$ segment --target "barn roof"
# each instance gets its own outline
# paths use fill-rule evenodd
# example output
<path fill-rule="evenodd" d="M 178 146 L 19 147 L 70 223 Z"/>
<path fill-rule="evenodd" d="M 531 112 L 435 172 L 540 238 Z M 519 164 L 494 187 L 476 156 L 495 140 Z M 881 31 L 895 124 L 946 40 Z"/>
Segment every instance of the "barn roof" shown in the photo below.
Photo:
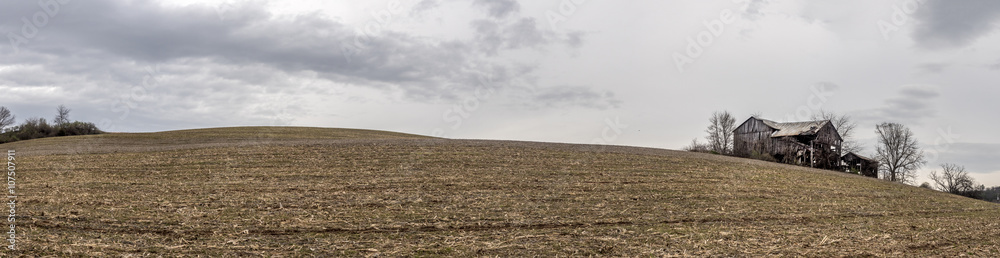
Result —
<path fill-rule="evenodd" d="M 871 162 L 878 163 L 878 161 L 872 159 L 855 153 L 853 152 L 848 152 L 848 153 L 843 156 L 845 157 L 850 156 L 854 156 L 860 159 L 865 160 Z"/>
<path fill-rule="evenodd" d="M 781 123 L 758 118 L 760 120 L 766 125 L 777 130 L 770 136 L 772 137 L 797 136 L 816 135 L 820 129 L 830 122 L 829 120 L 798 122 Z"/>

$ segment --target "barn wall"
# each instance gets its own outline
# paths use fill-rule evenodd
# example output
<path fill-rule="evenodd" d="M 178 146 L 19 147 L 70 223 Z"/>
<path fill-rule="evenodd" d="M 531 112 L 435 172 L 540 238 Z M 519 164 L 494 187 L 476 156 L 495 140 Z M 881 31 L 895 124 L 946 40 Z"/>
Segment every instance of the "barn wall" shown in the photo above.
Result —
<path fill-rule="evenodd" d="M 861 175 L 874 178 L 878 178 L 878 162 L 862 159 L 851 152 L 843 157 L 844 162 L 846 163 L 849 169 L 854 169 L 860 171 Z"/>
<path fill-rule="evenodd" d="M 864 167 L 863 167 L 861 171 L 864 176 L 875 178 L 878 178 L 878 167 L 879 163 L 877 162 L 866 162 Z"/>
<path fill-rule="evenodd" d="M 768 126 L 760 119 L 750 118 L 734 130 L 734 156 L 749 157 L 755 152 L 763 154 L 768 154 L 782 162 L 810 166 L 809 160 L 815 160 L 815 167 L 829 169 L 840 169 L 842 141 L 832 124 L 828 123 L 818 131 L 816 135 L 775 138 L 770 137 L 775 130 Z"/>
<path fill-rule="evenodd" d="M 828 123 L 819 130 L 812 143 L 815 150 L 813 154 L 816 161 L 816 167 L 828 169 L 838 169 L 841 155 L 842 140 L 838 136 L 838 134 L 832 124 Z"/>
<path fill-rule="evenodd" d="M 831 123 L 827 123 L 824 127 L 819 130 L 817 134 L 816 142 L 821 143 L 828 144 L 828 145 L 840 147 L 842 140 L 839 138 L 835 128 L 833 127 Z"/>
<path fill-rule="evenodd" d="M 773 140 L 770 135 L 775 131 L 760 120 L 755 118 L 750 118 L 734 130 L 734 155 L 744 157 L 749 157 L 755 150 L 760 153 L 771 153 L 774 147 Z"/>

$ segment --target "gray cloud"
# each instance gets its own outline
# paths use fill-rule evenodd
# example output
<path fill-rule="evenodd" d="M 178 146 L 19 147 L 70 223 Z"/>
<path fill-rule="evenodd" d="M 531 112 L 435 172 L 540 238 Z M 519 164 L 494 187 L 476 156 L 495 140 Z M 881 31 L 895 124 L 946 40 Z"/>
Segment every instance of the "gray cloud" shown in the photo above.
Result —
<path fill-rule="evenodd" d="M 491 17 L 499 19 L 518 13 L 520 10 L 520 4 L 515 0 L 474 0 L 473 3 L 474 5 L 483 7 L 485 10 Z"/>
<path fill-rule="evenodd" d="M 597 109 L 619 108 L 623 102 L 617 100 L 614 93 L 609 91 L 599 92 L 587 87 L 577 86 L 558 86 L 546 88 L 542 90 L 529 102 L 534 104 L 533 108 L 549 107 L 582 106 Z"/>
<path fill-rule="evenodd" d="M 936 90 L 932 88 L 924 86 L 908 86 L 902 87 L 899 91 L 901 96 L 898 98 L 907 99 L 931 99 L 940 96 L 940 93 Z"/>
<path fill-rule="evenodd" d="M 770 1 L 766 0 L 745 0 L 745 4 L 744 17 L 749 19 L 754 20 L 758 19 L 764 15 L 764 13 L 760 11 L 768 5 Z"/>
<path fill-rule="evenodd" d="M 987 66 L 987 68 L 991 69 L 992 70 L 1000 70 L 1000 60 L 997 61 L 997 62 Z"/>
<path fill-rule="evenodd" d="M 492 55 L 496 55 L 500 50 L 511 50 L 523 48 L 539 47 L 552 42 L 555 35 L 554 33 L 543 31 L 539 28 L 533 18 L 523 18 L 515 22 L 508 24 L 503 24 L 488 20 L 478 20 L 471 22 L 477 33 L 476 39 L 482 52 Z M 579 38 L 569 40 L 574 40 L 579 41 Z"/>
<path fill-rule="evenodd" d="M 434 9 L 440 6 L 441 2 L 437 0 L 422 0 L 419 2 L 412 8 L 411 13 L 412 14 L 420 13 L 429 10 Z"/>
<path fill-rule="evenodd" d="M 941 63 L 924 63 L 926 64 L 921 64 L 916 67 L 919 73 L 924 74 L 935 74 L 943 72 L 946 69 L 951 66 L 949 64 Z"/>
<path fill-rule="evenodd" d="M 934 107 L 934 103 L 941 94 L 934 88 L 927 86 L 905 86 L 900 88 L 896 96 L 886 99 L 884 105 L 881 107 L 864 113 L 864 115 L 859 116 L 860 119 L 875 123 L 886 121 L 897 122 L 908 122 L 920 124 L 923 119 L 932 117 L 937 113 Z"/>
<path fill-rule="evenodd" d="M 577 47 L 582 43 L 580 34 L 566 35 L 540 29 L 533 19 L 515 17 L 519 6 L 516 1 L 477 1 L 475 5 L 486 7 L 491 15 L 513 18 L 505 22 L 476 22 L 474 40 L 430 39 L 392 30 L 391 25 L 372 22 L 354 27 L 318 13 L 309 13 L 292 16 L 274 16 L 259 3 L 231 5 L 222 18 L 214 7 L 199 5 L 168 7 L 149 1 L 94 0 L 85 2 L 73 1 L 65 5 L 26 43 L 18 45 L 0 44 L 0 65 L 17 65 L 0 73 L 0 84 L 23 89 L 18 98 L 38 100 L 39 94 L 60 102 L 90 103 L 106 110 L 116 108 L 143 79 L 142 67 L 161 66 L 159 81 L 163 87 L 148 90 L 158 97 L 130 111 L 130 116 L 182 120 L 187 118 L 166 116 L 149 110 L 199 116 L 213 116 L 207 120 L 240 123 L 241 119 L 262 117 L 249 111 L 259 107 L 247 103 L 267 102 L 269 96 L 279 92 L 282 96 L 329 94 L 328 86 L 301 87 L 301 79 L 322 81 L 318 85 L 346 85 L 376 89 L 414 101 L 432 103 L 456 101 L 461 93 L 474 91 L 481 77 L 486 74 L 500 87 L 508 87 L 513 81 L 530 82 L 535 66 L 493 59 L 500 51 L 525 48 L 542 48 L 546 45 L 567 42 Z M 21 19 L 43 10 L 33 1 L 4 2 L 0 12 L 0 32 L 21 32 Z M 438 1 L 424 0 L 414 8 L 432 9 L 439 5 Z M 280 108 L 288 110 L 303 110 L 291 104 Z"/>
<path fill-rule="evenodd" d="M 942 49 L 962 47 L 966 46 L 978 39 L 996 30 L 996 23 L 1000 15 L 1000 2 L 988 0 L 963 0 L 959 1 L 949 0 L 927 0 L 914 16 L 918 21 L 917 26 L 913 32 L 913 37 L 918 46 L 928 49 Z"/>
<path fill-rule="evenodd" d="M 161 63 L 190 58 L 204 58 L 220 65 L 246 65 L 265 64 L 288 72 L 312 71 L 332 80 L 379 85 L 384 84 L 405 84 L 411 86 L 406 90 L 421 91 L 432 90 L 442 82 L 462 76 L 448 71 L 460 70 L 462 64 L 476 57 L 464 56 L 462 50 L 470 48 L 462 42 L 425 42 L 408 35 L 384 30 L 383 34 L 371 36 L 356 34 L 353 28 L 318 15 L 302 15 L 290 18 L 273 17 L 258 7 L 242 6 L 228 12 L 225 20 L 220 20 L 213 8 L 204 7 L 164 8 L 154 3 L 142 1 L 88 1 L 68 5 L 40 33 L 47 36 L 21 47 L 22 51 L 61 56 L 73 56 L 68 53 L 90 53 L 92 60 L 111 60 L 120 59 L 151 63 Z M 10 8 L 5 16 L 31 12 L 33 5 L 22 8 Z M 356 49 L 357 53 L 345 58 L 342 48 Z M 10 31 L 13 25 L 5 22 L 0 28 Z"/>
<path fill-rule="evenodd" d="M 972 143 L 955 143 L 944 146 L 928 146 L 928 149 L 941 150 L 936 163 L 951 163 L 965 166 L 970 173 L 988 173 L 1000 171 L 1000 161 L 996 157 L 1000 156 L 1000 144 Z M 939 164 L 928 164 L 929 168 L 940 170 Z"/>

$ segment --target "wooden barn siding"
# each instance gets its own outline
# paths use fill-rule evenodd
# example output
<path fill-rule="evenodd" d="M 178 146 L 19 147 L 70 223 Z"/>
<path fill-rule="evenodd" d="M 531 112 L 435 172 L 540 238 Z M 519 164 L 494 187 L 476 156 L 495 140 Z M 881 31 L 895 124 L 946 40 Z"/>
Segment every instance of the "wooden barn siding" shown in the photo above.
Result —
<path fill-rule="evenodd" d="M 734 130 L 734 153 L 736 156 L 749 157 L 755 149 L 759 152 L 770 153 L 773 148 L 773 139 L 769 136 L 775 131 L 760 120 L 753 118 L 749 119 Z"/>
<path fill-rule="evenodd" d="M 874 178 L 878 178 L 878 162 L 875 162 L 859 158 L 859 157 L 852 153 L 844 156 L 843 159 L 847 165 L 847 169 L 851 169 L 858 170 L 861 174 L 861 175 Z"/>
<path fill-rule="evenodd" d="M 842 140 L 838 138 L 835 128 L 829 123 L 819 130 L 816 136 L 771 138 L 770 136 L 775 130 L 771 128 L 758 119 L 750 118 L 734 130 L 734 156 L 750 157 L 754 151 L 769 154 L 783 162 L 789 163 L 794 160 L 798 151 L 811 147 L 807 144 L 812 140 L 816 151 L 812 154 L 816 162 L 816 167 L 831 169 L 835 169 L 839 167 Z"/>
<path fill-rule="evenodd" d="M 820 129 L 817 134 L 816 138 L 813 142 L 816 149 L 814 154 L 817 163 L 815 167 L 831 169 L 836 169 L 839 165 L 841 154 L 841 146 L 842 140 L 837 137 L 837 133 L 834 127 L 829 122 L 827 125 Z"/>
<path fill-rule="evenodd" d="M 776 158 L 781 159 L 784 157 L 794 157 L 797 151 L 806 147 L 795 142 L 799 141 L 794 137 L 771 138 L 771 136 L 776 130 L 768 126 L 758 119 L 749 119 L 734 131 L 734 155 L 745 157 L 749 157 L 755 151 L 761 154 L 769 154 Z"/>

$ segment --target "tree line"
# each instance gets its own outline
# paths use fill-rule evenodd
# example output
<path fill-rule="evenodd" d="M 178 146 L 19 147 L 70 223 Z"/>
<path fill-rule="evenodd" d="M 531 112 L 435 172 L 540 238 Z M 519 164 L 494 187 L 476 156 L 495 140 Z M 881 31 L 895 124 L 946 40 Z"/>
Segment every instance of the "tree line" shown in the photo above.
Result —
<path fill-rule="evenodd" d="M 879 162 L 880 179 L 907 184 L 911 184 L 917 179 L 917 171 L 927 163 L 917 140 L 911 130 L 903 124 L 888 122 L 884 122 L 877 125 L 875 129 L 877 144 L 873 159 Z M 930 178 L 934 183 L 924 182 L 921 187 L 927 188 L 958 195 L 1000 203 L 1000 186 L 988 188 L 976 182 L 965 170 L 963 166 L 949 163 L 941 164 L 942 172 L 933 171 Z M 702 143 L 696 138 L 684 149 L 688 151 L 710 153 L 724 155 L 733 155 L 734 131 L 737 126 L 735 117 L 726 110 L 712 113 L 706 133 L 706 143 Z M 849 116 L 821 110 L 812 116 L 812 120 L 829 120 L 843 139 L 842 147 L 843 153 L 851 152 L 858 153 L 862 151 L 861 144 L 854 139 L 854 131 L 857 126 Z M 769 155 L 751 155 L 755 158 L 770 161 L 777 161 Z M 753 116 L 759 117 L 760 113 Z"/>
<path fill-rule="evenodd" d="M 63 105 L 59 105 L 56 110 L 56 115 L 53 120 L 53 125 L 43 118 L 31 118 L 25 119 L 23 123 L 19 125 L 13 126 L 17 118 L 8 108 L 0 106 L 0 144 L 17 141 L 50 137 L 80 135 L 100 134 L 105 132 L 98 129 L 96 125 L 89 122 L 71 121 L 69 117 L 71 110 Z"/>

